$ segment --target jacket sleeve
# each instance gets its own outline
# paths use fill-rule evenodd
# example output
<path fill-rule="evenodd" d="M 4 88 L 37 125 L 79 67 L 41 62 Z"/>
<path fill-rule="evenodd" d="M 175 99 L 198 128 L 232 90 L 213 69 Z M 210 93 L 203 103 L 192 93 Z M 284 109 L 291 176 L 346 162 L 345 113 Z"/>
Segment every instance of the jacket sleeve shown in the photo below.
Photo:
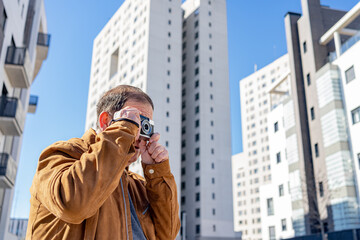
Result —
<path fill-rule="evenodd" d="M 79 145 L 70 142 L 59 142 L 50 146 L 43 151 L 40 157 L 37 172 L 35 176 L 37 184 L 36 189 L 36 198 L 53 214 L 62 220 L 69 223 L 78 224 L 87 218 L 95 214 L 105 201 L 117 187 L 124 170 L 128 163 L 129 158 L 134 154 L 134 142 L 136 133 L 138 129 L 136 125 L 125 121 L 120 121 L 113 124 L 100 134 L 94 135 L 95 139 L 93 144 L 86 149 L 81 149 Z"/>
<path fill-rule="evenodd" d="M 179 206 L 177 196 L 177 191 L 175 179 L 170 170 L 169 159 L 161 163 L 150 165 L 142 164 L 146 181 L 146 189 L 150 205 L 150 211 L 155 227 L 156 239 L 162 240 L 167 239 L 165 240 L 175 239 L 180 229 Z"/>

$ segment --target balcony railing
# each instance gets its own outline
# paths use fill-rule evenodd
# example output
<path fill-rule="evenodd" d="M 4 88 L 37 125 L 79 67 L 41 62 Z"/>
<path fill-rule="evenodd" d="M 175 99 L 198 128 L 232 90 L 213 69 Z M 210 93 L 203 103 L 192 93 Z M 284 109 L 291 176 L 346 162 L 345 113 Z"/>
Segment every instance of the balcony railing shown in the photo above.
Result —
<path fill-rule="evenodd" d="M 42 33 L 38 33 L 37 45 L 49 47 L 50 43 L 51 35 L 49 34 Z"/>
<path fill-rule="evenodd" d="M 32 75 L 30 70 L 31 68 L 30 64 L 30 60 L 27 53 L 27 49 L 25 48 L 18 48 L 14 46 L 9 46 L 7 50 L 7 53 L 5 61 L 5 69 L 7 73 L 9 79 L 11 83 L 14 88 L 27 88 L 31 85 L 29 80 Z"/>
<path fill-rule="evenodd" d="M 20 102 L 17 98 L 2 96 L 0 96 L 0 129 L 3 134 L 9 136 L 20 136 L 22 133 L 24 124 L 24 120 L 22 107 Z"/>
<path fill-rule="evenodd" d="M 28 112 L 29 113 L 35 113 L 37 106 L 38 100 L 38 96 L 32 95 L 30 95 L 29 103 Z"/>
<path fill-rule="evenodd" d="M 16 177 L 17 170 L 17 166 L 10 154 L 6 153 L 0 153 L 0 187 L 5 188 L 11 188 L 14 186 Z"/>

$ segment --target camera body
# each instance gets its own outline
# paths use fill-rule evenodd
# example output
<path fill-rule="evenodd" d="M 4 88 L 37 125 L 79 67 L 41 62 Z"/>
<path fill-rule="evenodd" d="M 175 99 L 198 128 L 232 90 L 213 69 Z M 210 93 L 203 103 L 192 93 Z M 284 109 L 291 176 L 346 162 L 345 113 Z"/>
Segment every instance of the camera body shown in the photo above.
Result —
<path fill-rule="evenodd" d="M 140 128 L 140 139 L 147 141 L 149 140 L 151 136 L 154 132 L 154 124 L 153 120 L 150 119 L 142 115 L 140 115 L 140 121 L 141 119 Z"/>

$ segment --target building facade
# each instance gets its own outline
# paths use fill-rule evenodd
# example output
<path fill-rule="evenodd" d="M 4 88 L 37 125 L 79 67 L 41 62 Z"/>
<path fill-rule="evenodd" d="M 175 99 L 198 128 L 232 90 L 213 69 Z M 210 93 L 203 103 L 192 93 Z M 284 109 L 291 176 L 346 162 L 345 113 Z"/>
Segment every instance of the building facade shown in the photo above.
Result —
<path fill-rule="evenodd" d="M 47 33 L 47 24 L 43 0 L 24 0 L 20 1 L 4 0 L 0 0 L 0 67 L 0 83 L 2 90 L 0 102 L 0 213 L 0 239 L 8 239 L 8 227 L 13 196 L 14 192 L 13 189 L 15 181 L 25 120 L 27 112 L 35 112 L 37 101 L 37 96 L 30 96 L 30 87 L 38 73 L 43 62 L 47 56 L 50 37 Z"/>
<path fill-rule="evenodd" d="M 96 104 L 103 93 L 121 83 L 139 87 L 151 97 L 155 106 L 154 114 L 155 130 L 161 134 L 160 143 L 167 147 L 170 155 L 171 168 L 178 186 L 182 225 L 181 234 L 182 239 L 230 239 L 235 237 L 232 225 L 233 220 L 231 198 L 221 196 L 231 196 L 231 159 L 230 108 L 229 93 L 226 6 L 225 0 L 218 1 L 210 0 L 188 0 L 183 2 L 179 0 L 164 0 L 160 1 L 144 0 L 126 0 L 94 40 L 86 122 L 86 129 L 97 127 Z M 142 174 L 140 159 L 130 167 L 132 171 Z"/>
<path fill-rule="evenodd" d="M 237 157 L 237 160 L 233 160 L 233 168 L 237 165 L 234 161 L 240 161 L 242 171 L 233 176 L 234 192 L 234 230 L 242 233 L 242 239 L 262 239 L 262 228 L 260 192 L 260 186 L 268 184 L 272 182 L 271 170 L 269 132 L 274 130 L 268 128 L 268 119 L 272 102 L 277 102 L 282 97 L 279 95 L 274 95 L 270 99 L 269 88 L 283 79 L 289 74 L 289 64 L 288 55 L 284 55 L 275 61 L 240 81 L 240 92 L 243 144 L 243 154 Z"/>
<path fill-rule="evenodd" d="M 285 24 L 288 52 L 290 60 L 292 96 L 290 109 L 293 109 L 295 116 L 293 126 L 286 130 L 286 135 L 295 134 L 294 140 L 297 146 L 295 158 L 289 162 L 290 185 L 292 200 L 293 224 L 295 236 L 307 235 L 316 233 L 356 228 L 360 227 L 358 187 L 358 168 L 355 168 L 358 163 L 357 157 L 356 134 L 357 129 L 356 112 L 358 104 L 358 97 L 349 88 L 350 84 L 353 91 L 359 90 L 355 75 L 355 70 L 358 61 L 352 51 L 356 54 L 356 47 L 357 35 L 360 28 L 359 15 L 359 3 L 348 12 L 332 9 L 326 6 L 322 6 L 319 0 L 301 0 L 303 14 L 289 13 L 285 16 Z M 350 40 L 352 48 L 347 47 Z"/>

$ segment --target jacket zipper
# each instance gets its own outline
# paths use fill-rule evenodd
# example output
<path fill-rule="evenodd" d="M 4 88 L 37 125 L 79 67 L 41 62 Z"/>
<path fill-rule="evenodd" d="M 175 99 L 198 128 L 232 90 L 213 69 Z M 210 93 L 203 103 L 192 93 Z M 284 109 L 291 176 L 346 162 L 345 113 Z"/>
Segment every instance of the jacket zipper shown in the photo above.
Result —
<path fill-rule="evenodd" d="M 125 210 L 125 216 L 126 230 L 127 240 L 129 240 L 128 232 L 128 228 L 127 215 L 127 210 L 125 196 L 123 185 L 122 181 L 122 177 L 120 180 L 122 192 L 123 193 L 123 197 Z"/>

